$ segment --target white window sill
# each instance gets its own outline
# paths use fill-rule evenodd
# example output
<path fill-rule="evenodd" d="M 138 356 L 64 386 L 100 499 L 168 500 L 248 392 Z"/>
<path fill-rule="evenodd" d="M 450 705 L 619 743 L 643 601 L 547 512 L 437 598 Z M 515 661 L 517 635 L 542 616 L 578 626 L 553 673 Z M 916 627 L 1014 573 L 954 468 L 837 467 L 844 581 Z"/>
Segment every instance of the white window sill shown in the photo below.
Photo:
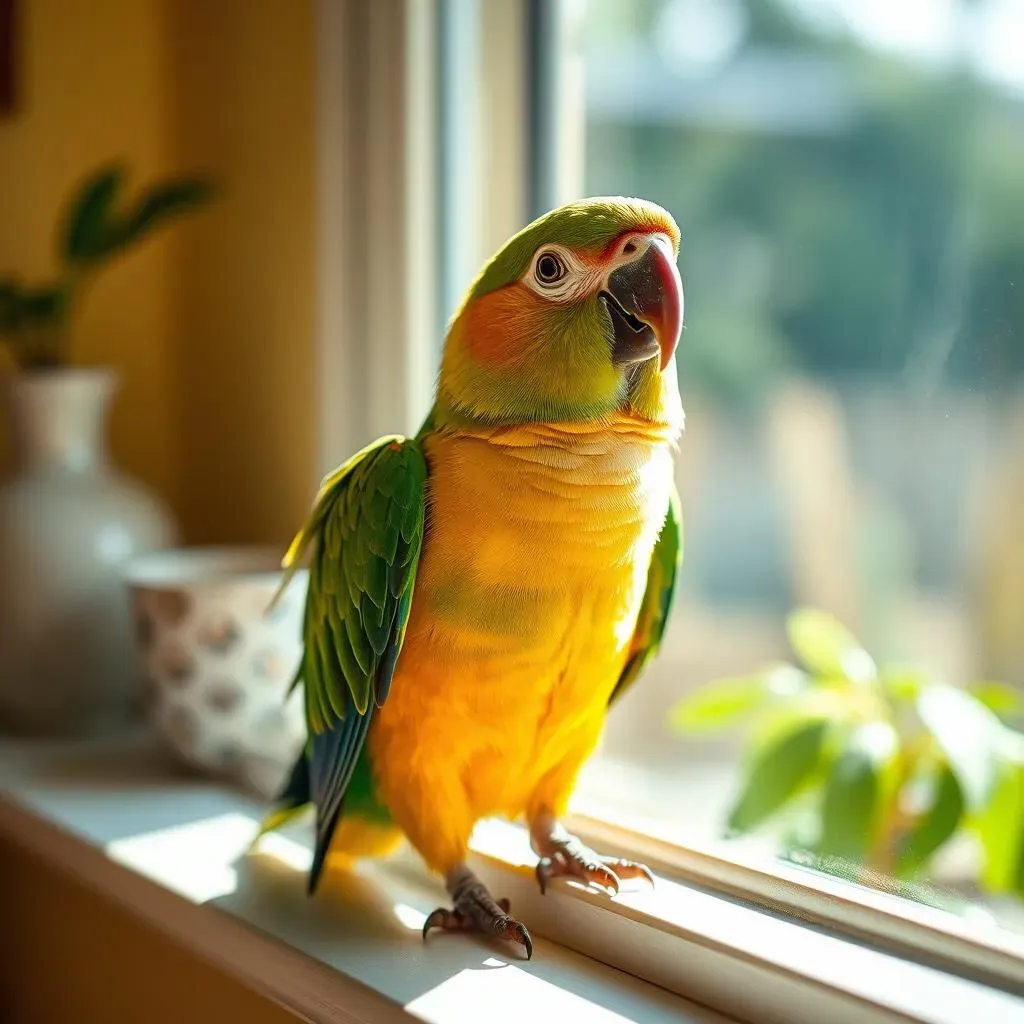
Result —
<path fill-rule="evenodd" d="M 887 954 L 690 886 L 660 878 L 657 891 L 624 894 L 612 902 L 574 886 L 558 886 L 541 898 L 531 872 L 534 860 L 520 828 L 487 822 L 474 838 L 474 867 L 497 894 L 508 896 L 537 939 L 531 963 L 475 937 L 434 934 L 425 945 L 418 934 L 426 913 L 445 900 L 443 890 L 412 855 L 363 866 L 314 901 L 305 896 L 304 868 L 310 853 L 301 838 L 267 837 L 255 856 L 244 856 L 264 808 L 230 789 L 174 775 L 146 740 L 100 745 L 0 744 L 0 836 L 25 846 L 141 916 L 177 941 L 280 1005 L 311 1021 L 381 1021 L 418 1019 L 444 1024 L 521 1019 L 609 1022 L 723 1022 L 729 1019 L 696 1004 L 712 1005 L 737 1020 L 781 1024 L 910 1021 L 944 1024 L 1024 1021 L 1024 1002 L 1007 993 Z"/>
<path fill-rule="evenodd" d="M 596 1024 L 652 1023 L 721 1024 L 727 1019 L 540 937 L 531 963 L 521 960 L 513 948 L 490 945 L 478 937 L 435 934 L 424 945 L 419 932 L 427 912 L 447 900 L 442 887 L 409 855 L 385 864 L 368 864 L 312 901 L 305 894 L 304 870 L 309 848 L 272 835 L 254 856 L 245 856 L 264 807 L 231 789 L 174 773 L 146 740 L 110 744 L 0 743 L 0 841 L 17 843 L 155 927 L 181 946 L 302 1019 L 317 1022 L 383 1022 L 416 1019 L 444 1024 L 561 1019 Z"/>

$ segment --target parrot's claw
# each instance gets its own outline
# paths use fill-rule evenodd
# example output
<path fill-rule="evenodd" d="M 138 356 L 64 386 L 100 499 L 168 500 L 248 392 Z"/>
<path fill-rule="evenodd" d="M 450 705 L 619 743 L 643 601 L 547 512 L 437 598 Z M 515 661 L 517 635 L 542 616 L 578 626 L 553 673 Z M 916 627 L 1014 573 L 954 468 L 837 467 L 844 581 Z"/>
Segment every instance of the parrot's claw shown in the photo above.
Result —
<path fill-rule="evenodd" d="M 644 864 L 619 858 L 602 856 L 565 831 L 559 824 L 553 822 L 532 830 L 534 846 L 540 856 L 535 872 L 542 895 L 546 892 L 547 884 L 552 878 L 561 877 L 575 878 L 612 896 L 618 894 L 623 882 L 639 879 L 654 887 L 655 881 L 652 872 Z"/>
<path fill-rule="evenodd" d="M 433 927 L 445 930 L 474 930 L 524 946 L 528 960 L 532 958 L 533 945 L 531 936 L 525 925 L 510 916 L 510 902 L 506 899 L 493 900 L 485 886 L 464 866 L 449 874 L 448 887 L 454 901 L 454 909 L 438 908 L 427 917 L 422 930 L 424 941 Z"/>
<path fill-rule="evenodd" d="M 542 895 L 546 892 L 547 884 L 550 879 L 558 877 L 578 878 L 591 886 L 602 890 L 611 895 L 617 895 L 624 881 L 641 879 L 653 888 L 655 884 L 653 873 L 643 864 L 623 859 L 599 856 L 581 844 L 577 856 L 562 850 L 553 857 L 542 857 L 537 864 L 536 874 Z"/>

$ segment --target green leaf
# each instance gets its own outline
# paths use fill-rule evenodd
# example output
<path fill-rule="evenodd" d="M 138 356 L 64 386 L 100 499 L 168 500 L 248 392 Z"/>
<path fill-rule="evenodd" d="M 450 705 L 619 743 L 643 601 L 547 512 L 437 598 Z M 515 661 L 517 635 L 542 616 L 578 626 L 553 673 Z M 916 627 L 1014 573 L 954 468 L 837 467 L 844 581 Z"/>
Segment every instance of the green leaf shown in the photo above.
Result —
<path fill-rule="evenodd" d="M 761 749 L 749 769 L 744 789 L 729 815 L 728 825 L 729 831 L 744 832 L 751 830 L 784 806 L 816 770 L 821 762 L 824 742 L 829 726 L 827 721 L 820 719 L 802 723 L 775 743 Z"/>
<path fill-rule="evenodd" d="M 769 701 L 786 699 L 805 690 L 810 684 L 806 674 L 790 666 L 779 666 L 755 675 L 717 680 L 702 687 L 676 704 L 670 713 L 670 722 L 675 729 L 685 732 L 710 732 L 733 724 L 762 707 Z"/>
<path fill-rule="evenodd" d="M 855 683 L 871 682 L 877 674 L 873 660 L 849 630 L 828 613 L 810 608 L 800 608 L 791 613 L 787 621 L 787 631 L 790 643 L 797 656 L 813 674 L 823 677 L 839 676 Z"/>
<path fill-rule="evenodd" d="M 890 696 L 898 700 L 909 701 L 915 701 L 922 690 L 930 681 L 929 675 L 924 669 L 911 665 L 889 664 L 881 670 L 880 677 L 883 687 Z"/>
<path fill-rule="evenodd" d="M 1024 858 L 1024 765 L 1007 763 L 1002 765 L 998 780 L 988 803 L 973 817 L 972 827 L 979 840 L 984 856 L 984 863 L 981 875 L 982 884 L 990 891 L 997 893 L 1019 891 L 1020 868 Z"/>
<path fill-rule="evenodd" d="M 150 189 L 141 199 L 132 213 L 114 225 L 111 250 L 126 247 L 139 241 L 159 225 L 176 216 L 181 215 L 207 202 L 213 191 L 211 183 L 197 179 L 183 179 L 163 182 Z"/>
<path fill-rule="evenodd" d="M 812 685 L 809 679 L 807 688 L 788 699 L 766 703 L 753 726 L 750 748 L 755 758 L 762 749 L 776 744 L 800 725 L 815 721 L 826 721 L 832 723 L 855 723 L 861 715 L 861 703 L 858 699 L 859 692 L 850 687 L 840 688 Z"/>
<path fill-rule="evenodd" d="M 686 732 L 697 732 L 712 731 L 732 724 L 759 706 L 764 699 L 765 691 L 763 680 L 760 676 L 743 677 L 719 680 L 701 688 L 675 705 L 670 713 L 670 722 L 675 729 Z"/>
<path fill-rule="evenodd" d="M 22 301 L 22 322 L 29 326 L 55 325 L 61 321 L 66 310 L 67 299 L 66 290 L 57 284 L 25 292 Z"/>
<path fill-rule="evenodd" d="M 987 802 L 996 784 L 1002 763 L 1005 728 L 996 715 L 983 704 L 964 691 L 945 684 L 932 684 L 922 691 L 916 703 L 919 716 L 943 752 L 960 785 L 968 807 L 975 812 Z"/>
<path fill-rule="evenodd" d="M 898 735 L 888 722 L 877 721 L 858 726 L 850 733 L 840 755 L 833 761 L 826 783 L 822 808 L 822 829 L 818 848 L 821 853 L 858 861 L 862 861 L 869 846 L 879 803 L 882 773 L 895 754 L 898 746 Z"/>
<path fill-rule="evenodd" d="M 104 166 L 87 178 L 71 201 L 65 219 L 62 235 L 61 256 L 66 263 L 73 264 L 94 260 L 106 254 L 111 244 L 112 211 L 124 177 L 124 168 L 119 165 Z"/>
<path fill-rule="evenodd" d="M 0 332 L 14 332 L 20 327 L 23 310 L 23 295 L 20 285 L 12 278 L 0 282 Z"/>
<path fill-rule="evenodd" d="M 896 873 L 901 876 L 911 875 L 921 870 L 930 858 L 956 831 L 964 815 L 965 807 L 963 793 L 956 776 L 946 764 L 939 769 L 933 784 L 934 794 L 930 806 L 919 818 L 913 827 L 903 838 L 896 856 Z"/>
<path fill-rule="evenodd" d="M 1012 717 L 1020 715 L 1024 710 L 1024 697 L 1017 688 L 1003 682 L 995 681 L 981 681 L 968 684 L 967 691 L 990 710 L 1001 717 Z"/>

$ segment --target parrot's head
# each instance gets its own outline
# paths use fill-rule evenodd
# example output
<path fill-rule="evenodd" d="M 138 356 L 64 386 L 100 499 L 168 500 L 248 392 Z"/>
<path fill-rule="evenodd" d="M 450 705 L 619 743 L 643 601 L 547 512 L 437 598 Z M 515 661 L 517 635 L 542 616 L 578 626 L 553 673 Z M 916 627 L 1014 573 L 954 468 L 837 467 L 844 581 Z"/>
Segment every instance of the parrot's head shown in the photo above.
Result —
<path fill-rule="evenodd" d="M 677 265 L 679 230 L 669 212 L 646 200 L 606 197 L 578 201 L 549 212 L 512 237 L 485 266 L 449 327 L 438 385 L 438 413 L 443 421 L 506 424 L 540 421 L 556 422 L 601 419 L 622 411 L 661 423 L 682 424 L 674 357 L 682 329 L 683 293 Z"/>

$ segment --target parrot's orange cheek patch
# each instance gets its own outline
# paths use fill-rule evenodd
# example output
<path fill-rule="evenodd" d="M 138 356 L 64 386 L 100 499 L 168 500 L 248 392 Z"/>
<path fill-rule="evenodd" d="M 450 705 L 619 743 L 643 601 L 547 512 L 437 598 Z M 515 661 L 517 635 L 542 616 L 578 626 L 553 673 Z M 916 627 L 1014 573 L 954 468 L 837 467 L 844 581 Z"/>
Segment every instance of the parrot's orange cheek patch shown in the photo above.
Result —
<path fill-rule="evenodd" d="M 517 283 L 487 294 L 475 301 L 466 309 L 465 330 L 465 343 L 467 351 L 478 364 L 495 368 L 511 366 L 520 358 L 529 339 L 537 334 L 537 322 L 541 314 L 536 296 L 521 284 Z"/>

